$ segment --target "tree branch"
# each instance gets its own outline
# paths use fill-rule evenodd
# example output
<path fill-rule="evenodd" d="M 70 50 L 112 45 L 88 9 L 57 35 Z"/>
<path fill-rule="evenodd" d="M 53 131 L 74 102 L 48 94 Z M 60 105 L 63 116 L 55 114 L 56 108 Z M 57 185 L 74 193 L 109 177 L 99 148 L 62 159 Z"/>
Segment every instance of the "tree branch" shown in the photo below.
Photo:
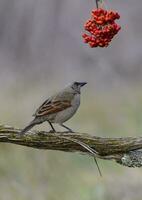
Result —
<path fill-rule="evenodd" d="M 135 138 L 131 137 L 117 138 L 103 138 L 80 133 L 52 133 L 44 132 L 30 131 L 25 135 L 21 135 L 19 134 L 21 130 L 8 126 L 0 125 L 0 142 L 17 144 L 34 148 L 41 149 L 56 150 L 70 152 L 79 152 L 87 154 L 92 155 L 89 151 L 80 144 L 84 144 L 91 148 L 90 149 L 94 151 L 96 157 L 103 159 L 111 160 L 115 160 L 118 163 L 125 166 L 132 167 L 141 167 L 142 165 L 142 137 Z"/>

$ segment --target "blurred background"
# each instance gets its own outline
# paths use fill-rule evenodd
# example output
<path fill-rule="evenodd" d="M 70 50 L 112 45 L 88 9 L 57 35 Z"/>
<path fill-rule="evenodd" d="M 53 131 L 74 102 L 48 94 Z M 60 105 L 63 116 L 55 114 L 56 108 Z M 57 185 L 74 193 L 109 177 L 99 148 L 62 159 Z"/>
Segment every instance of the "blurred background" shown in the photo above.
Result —
<path fill-rule="evenodd" d="M 83 31 L 84 22 L 90 17 L 90 12 L 95 6 L 95 1 L 90 0 L 0 0 L 0 123 L 22 128 L 32 120 L 32 115 L 40 104 L 48 97 L 68 84 L 73 81 L 86 81 L 89 83 L 82 89 L 82 103 L 78 113 L 66 124 L 75 131 L 106 137 L 135 136 L 141 136 L 142 132 L 142 47 L 142 13 L 141 15 L 142 4 L 142 0 L 132 1 L 105 0 L 107 8 L 117 10 L 122 18 L 118 21 L 122 28 L 109 47 L 92 49 L 83 43 L 81 35 Z M 44 200 L 48 198 L 50 200 L 71 200 L 75 199 L 80 200 L 135 200 L 141 200 L 142 194 L 142 169 L 129 169 L 121 166 L 110 161 L 98 161 L 104 177 L 100 178 L 97 170 L 92 158 L 76 154 L 39 150 L 8 144 L 0 144 L 0 200 Z M 34 127 L 38 130 L 49 130 L 48 124 L 45 123 L 40 126 Z M 56 129 L 61 130 L 57 126 Z"/>

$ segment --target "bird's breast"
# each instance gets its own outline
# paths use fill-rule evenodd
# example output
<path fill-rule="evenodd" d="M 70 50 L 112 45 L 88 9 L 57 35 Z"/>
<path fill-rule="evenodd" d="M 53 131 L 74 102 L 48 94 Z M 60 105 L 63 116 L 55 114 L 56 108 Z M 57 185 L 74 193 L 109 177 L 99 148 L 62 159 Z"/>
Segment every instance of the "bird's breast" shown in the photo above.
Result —
<path fill-rule="evenodd" d="M 71 103 L 73 107 L 78 108 L 80 104 L 80 94 L 76 94 L 73 99 Z"/>
<path fill-rule="evenodd" d="M 80 104 L 80 96 L 78 93 L 77 96 L 76 94 L 71 102 L 71 104 L 72 106 L 58 113 L 55 118 L 54 123 L 59 123 L 59 124 L 63 123 L 71 118 L 76 112 Z"/>

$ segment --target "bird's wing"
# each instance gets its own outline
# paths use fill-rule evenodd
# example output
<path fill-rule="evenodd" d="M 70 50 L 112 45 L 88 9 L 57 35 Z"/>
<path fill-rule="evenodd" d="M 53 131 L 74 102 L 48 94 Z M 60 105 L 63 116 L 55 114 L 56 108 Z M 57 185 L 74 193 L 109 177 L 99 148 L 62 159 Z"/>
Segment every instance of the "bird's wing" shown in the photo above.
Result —
<path fill-rule="evenodd" d="M 52 101 L 48 99 L 48 100 L 45 101 L 39 108 L 34 115 L 34 116 L 39 117 L 45 116 L 50 114 L 54 114 L 66 109 L 67 108 L 71 107 L 71 102 L 67 100 L 58 101 L 56 100 L 53 101 L 52 99 Z"/>

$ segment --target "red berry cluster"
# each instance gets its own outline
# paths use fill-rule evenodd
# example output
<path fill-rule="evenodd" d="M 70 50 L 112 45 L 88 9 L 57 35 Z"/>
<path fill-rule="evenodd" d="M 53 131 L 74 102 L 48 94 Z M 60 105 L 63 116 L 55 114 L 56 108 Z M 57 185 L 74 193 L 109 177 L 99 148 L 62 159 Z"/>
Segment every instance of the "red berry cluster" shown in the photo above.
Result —
<path fill-rule="evenodd" d="M 114 36 L 115 35 L 116 35 L 121 28 L 118 24 L 115 23 L 115 20 L 120 18 L 119 14 L 117 12 L 104 10 L 99 8 L 92 11 L 91 19 L 88 20 L 85 24 L 85 30 L 89 32 L 90 34 L 91 35 L 85 34 L 83 34 L 82 37 L 84 38 L 84 42 L 89 44 L 91 48 L 96 47 L 107 47 L 111 41 Z"/>

